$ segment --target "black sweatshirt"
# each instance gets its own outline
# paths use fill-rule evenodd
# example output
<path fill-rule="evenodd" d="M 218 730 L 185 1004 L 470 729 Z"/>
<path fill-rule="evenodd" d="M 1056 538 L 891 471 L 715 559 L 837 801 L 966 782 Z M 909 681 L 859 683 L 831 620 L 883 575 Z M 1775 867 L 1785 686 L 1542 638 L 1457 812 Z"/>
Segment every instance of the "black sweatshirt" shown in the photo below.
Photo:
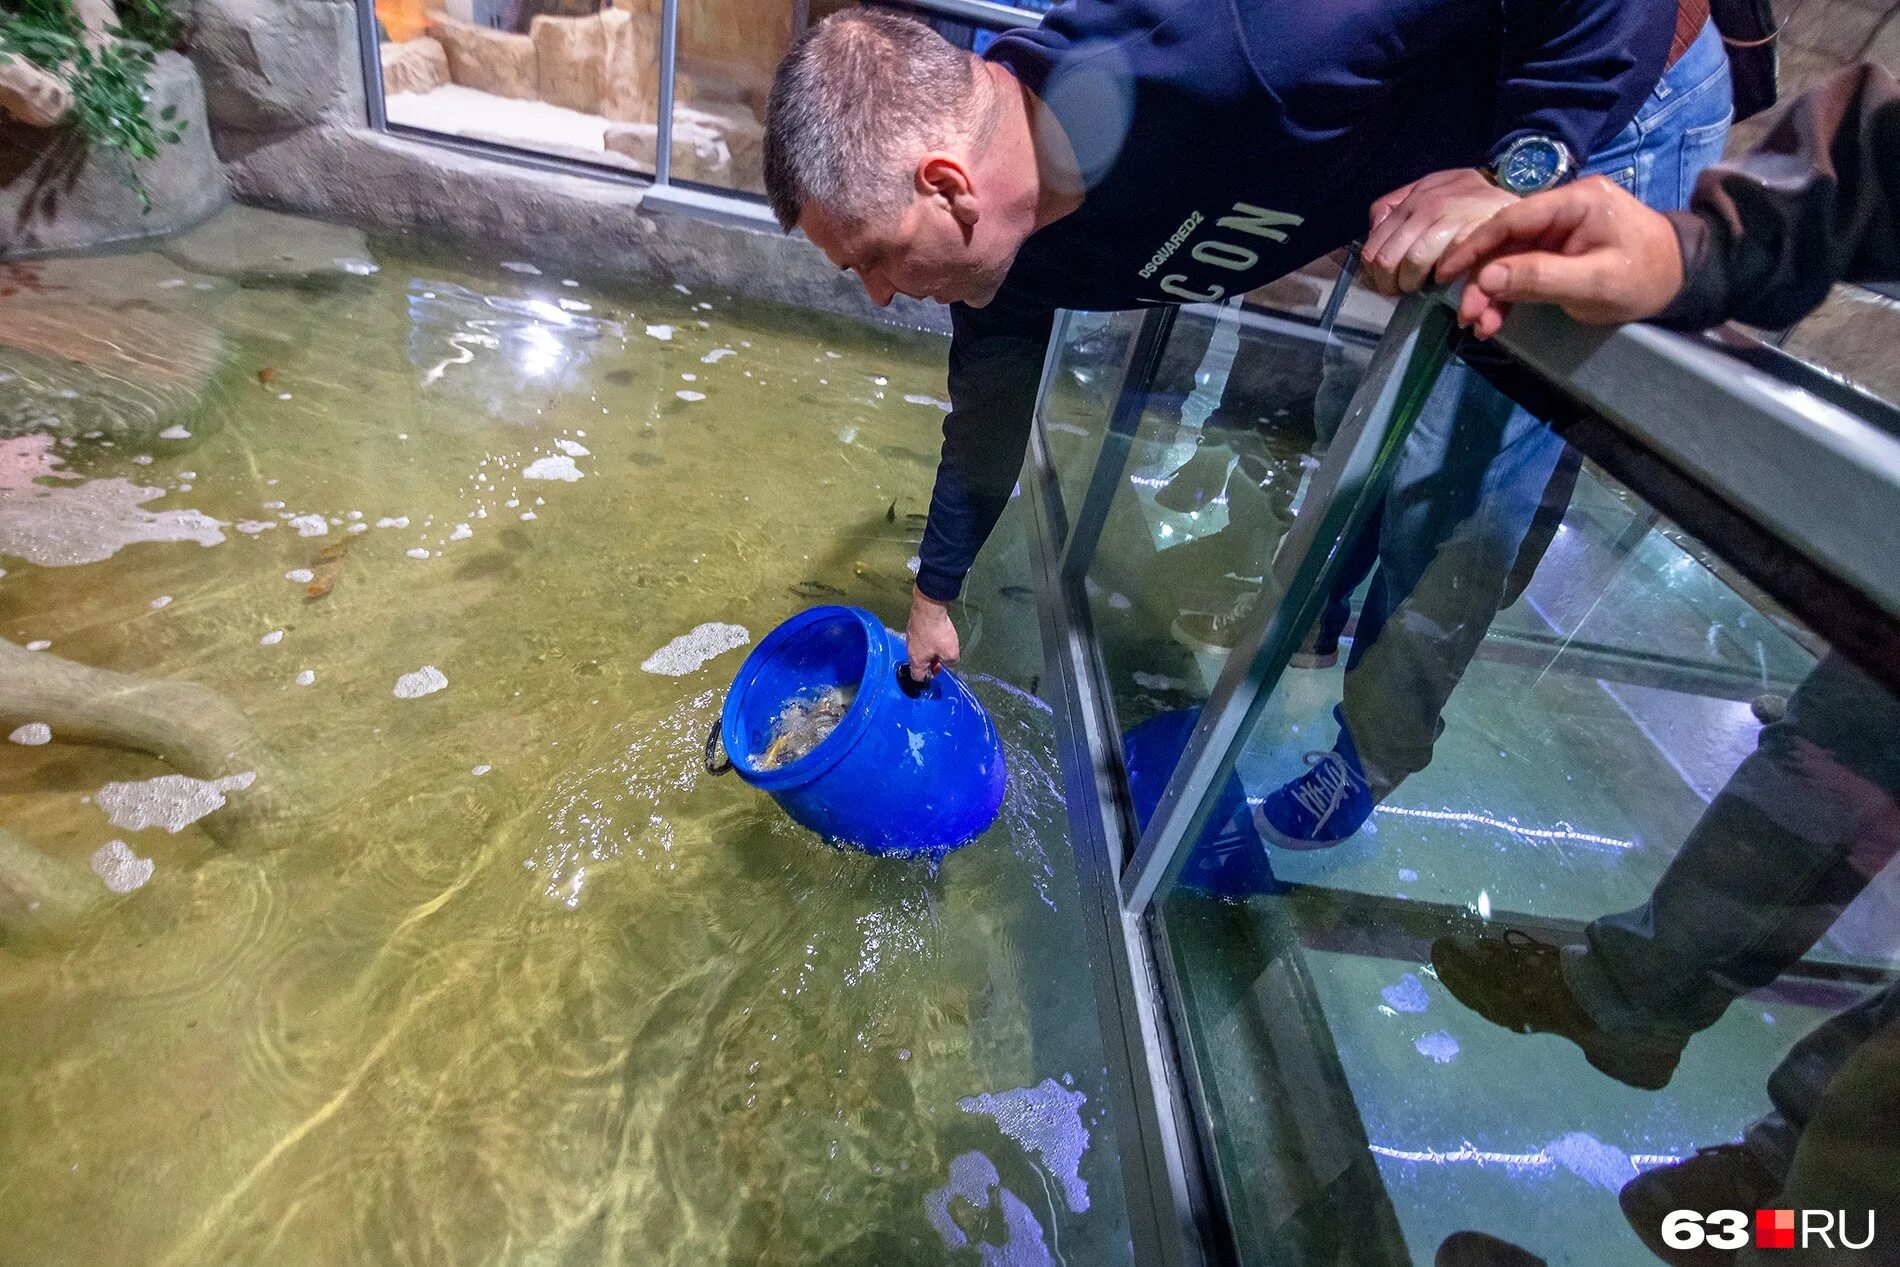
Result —
<path fill-rule="evenodd" d="M 1850 66 L 1796 101 L 1757 148 L 1742 159 L 1711 168 L 1700 176 L 1689 211 L 1670 214 L 1683 253 L 1685 288 L 1655 322 L 1676 328 L 1697 330 L 1731 318 L 1773 329 L 1792 324 L 1821 303 L 1834 281 L 1900 281 L 1900 81 L 1877 65 Z"/>
<path fill-rule="evenodd" d="M 1624 128 L 1661 76 L 1678 10 L 1672 0 L 1077 0 L 1053 10 L 1040 28 L 1006 33 L 985 55 L 1009 69 L 1050 107 L 1076 150 L 1088 188 L 1082 208 L 1028 238 L 995 301 L 980 310 L 953 304 L 949 418 L 916 582 L 921 593 L 943 601 L 955 597 L 977 552 L 994 528 L 1020 470 L 1054 309 L 1124 310 L 1147 304 L 1215 301 L 1269 282 L 1364 234 L 1373 200 L 1430 172 L 1483 164 L 1524 133 L 1554 135 L 1585 156 Z"/>

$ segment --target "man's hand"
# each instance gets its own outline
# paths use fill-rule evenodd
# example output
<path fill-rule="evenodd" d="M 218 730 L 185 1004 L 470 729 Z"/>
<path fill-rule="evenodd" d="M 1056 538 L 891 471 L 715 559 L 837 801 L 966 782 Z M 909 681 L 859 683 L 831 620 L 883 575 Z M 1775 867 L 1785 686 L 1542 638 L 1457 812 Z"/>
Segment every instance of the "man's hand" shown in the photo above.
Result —
<path fill-rule="evenodd" d="M 1370 284 L 1382 294 L 1393 295 L 1412 292 L 1424 285 L 1447 248 L 1497 213 L 1517 202 L 1516 196 L 1492 184 L 1478 170 L 1467 168 L 1434 173 L 1384 196 L 1371 205 L 1370 231 L 1362 254 Z"/>
<path fill-rule="evenodd" d="M 1611 324 L 1644 319 L 1660 313 L 1683 287 L 1682 259 L 1677 235 L 1668 220 L 1604 177 L 1594 176 L 1529 197 L 1493 216 L 1450 249 L 1438 263 L 1437 279 L 1446 283 L 1470 272 L 1460 306 L 1459 321 L 1483 339 L 1496 334 L 1513 302 L 1553 302 L 1574 319 L 1593 324 Z"/>
<path fill-rule="evenodd" d="M 960 652 L 959 638 L 945 604 L 930 598 L 913 588 L 912 604 L 907 624 L 906 637 L 912 679 L 918 681 L 925 681 L 940 668 L 956 665 Z"/>

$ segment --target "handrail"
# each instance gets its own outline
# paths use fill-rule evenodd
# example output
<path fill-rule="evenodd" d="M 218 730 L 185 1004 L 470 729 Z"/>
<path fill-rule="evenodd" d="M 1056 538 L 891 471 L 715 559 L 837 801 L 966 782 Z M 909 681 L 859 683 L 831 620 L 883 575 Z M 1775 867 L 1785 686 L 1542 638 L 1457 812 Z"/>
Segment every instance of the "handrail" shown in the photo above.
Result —
<path fill-rule="evenodd" d="M 1900 436 L 1732 354 L 1714 339 L 1690 337 L 1639 324 L 1607 329 L 1582 326 L 1549 306 L 1525 306 L 1513 312 L 1496 341 L 1515 359 L 1735 506 L 1744 508 L 1781 538 L 1887 613 L 1900 618 L 1900 552 L 1894 549 L 1893 527 L 1900 504 Z"/>

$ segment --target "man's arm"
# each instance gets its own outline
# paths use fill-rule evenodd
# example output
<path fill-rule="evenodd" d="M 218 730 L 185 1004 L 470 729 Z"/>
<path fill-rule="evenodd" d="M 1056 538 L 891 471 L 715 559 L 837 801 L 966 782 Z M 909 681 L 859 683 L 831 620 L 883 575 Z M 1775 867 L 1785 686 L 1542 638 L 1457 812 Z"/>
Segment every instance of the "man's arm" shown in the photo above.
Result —
<path fill-rule="evenodd" d="M 921 676 L 957 658 L 958 643 L 944 606 L 956 598 L 980 548 L 992 533 L 1018 480 L 1029 436 L 1037 389 L 1053 321 L 1051 311 L 1014 306 L 1001 298 L 989 308 L 974 309 L 954 304 L 948 386 L 953 409 L 943 424 L 944 442 L 922 545 L 908 635 L 913 673 Z"/>
<path fill-rule="evenodd" d="M 1800 98 L 1740 165 L 1714 167 L 1700 179 L 1689 212 L 1669 217 L 1681 244 L 1685 286 L 1655 320 L 1680 328 L 1701 328 L 1729 318 L 1772 329 L 1792 324 L 1821 303 L 1837 280 L 1888 281 L 1900 278 L 1900 81 L 1883 68 L 1869 64 L 1849 68 Z"/>
<path fill-rule="evenodd" d="M 1650 318 L 1680 328 L 1700 328 L 1732 317 L 1767 326 L 1788 325 L 1819 303 L 1835 280 L 1900 280 L 1900 82 L 1883 69 L 1869 65 L 1848 68 L 1800 99 L 1754 152 L 1703 173 L 1688 212 L 1663 215 L 1647 209 L 1609 181 L 1591 180 L 1524 200 L 1493 217 L 1445 255 L 1436 274 L 1445 283 L 1469 274 L 1459 318 L 1483 338 L 1495 334 L 1512 302 L 1553 302 L 1579 320 L 1602 324 Z"/>
<path fill-rule="evenodd" d="M 1485 161 L 1494 162 L 1512 142 L 1531 134 L 1562 140 L 1580 164 L 1623 128 L 1661 77 L 1674 31 L 1677 5 L 1667 0 L 1502 0 L 1504 35 L 1498 79 L 1494 139 Z M 1452 242 L 1515 200 L 1492 184 L 1474 167 L 1435 173 L 1384 196 L 1371 206 L 1368 238 L 1362 253 L 1369 283 L 1385 294 L 1407 293 L 1421 287 Z"/>

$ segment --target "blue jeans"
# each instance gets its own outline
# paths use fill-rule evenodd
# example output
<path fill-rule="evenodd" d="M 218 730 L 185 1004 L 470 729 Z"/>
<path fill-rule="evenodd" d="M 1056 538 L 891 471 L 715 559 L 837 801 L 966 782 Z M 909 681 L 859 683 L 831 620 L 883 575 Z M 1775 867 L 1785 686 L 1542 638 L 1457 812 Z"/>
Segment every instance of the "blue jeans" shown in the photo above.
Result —
<path fill-rule="evenodd" d="M 1566 447 L 1561 438 L 1459 361 L 1444 371 L 1407 440 L 1378 521 L 1377 567 L 1360 618 L 1345 678 L 1341 713 L 1375 790 L 1382 793 L 1429 763 L 1445 706 L 1506 595 L 1513 566 Z M 1725 52 L 1711 24 L 1660 81 L 1626 128 L 1584 166 L 1587 173 L 1606 175 L 1658 210 L 1684 207 L 1699 171 L 1719 157 L 1732 110 Z"/>

